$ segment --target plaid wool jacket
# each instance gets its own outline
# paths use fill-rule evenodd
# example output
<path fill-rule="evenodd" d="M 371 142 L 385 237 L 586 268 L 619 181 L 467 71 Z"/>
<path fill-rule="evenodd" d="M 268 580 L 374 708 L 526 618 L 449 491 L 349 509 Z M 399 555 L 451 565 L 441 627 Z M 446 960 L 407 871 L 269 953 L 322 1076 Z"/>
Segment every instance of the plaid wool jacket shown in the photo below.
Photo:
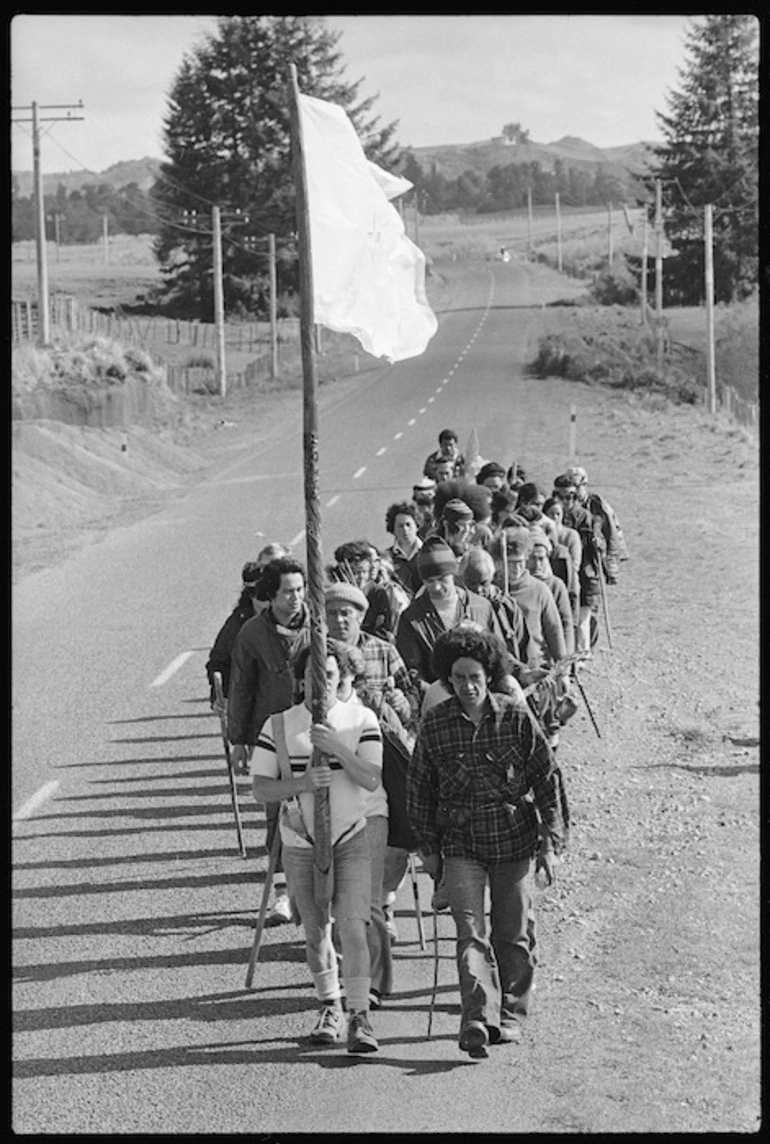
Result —
<path fill-rule="evenodd" d="M 534 856 L 541 834 L 540 819 L 551 836 L 557 854 L 566 847 L 569 817 L 560 769 L 546 740 L 528 709 L 506 695 L 489 693 L 487 708 L 478 727 L 468 718 L 455 696 L 429 710 L 423 719 L 407 774 L 407 815 L 422 852 L 467 857 L 486 863 L 515 862 Z"/>

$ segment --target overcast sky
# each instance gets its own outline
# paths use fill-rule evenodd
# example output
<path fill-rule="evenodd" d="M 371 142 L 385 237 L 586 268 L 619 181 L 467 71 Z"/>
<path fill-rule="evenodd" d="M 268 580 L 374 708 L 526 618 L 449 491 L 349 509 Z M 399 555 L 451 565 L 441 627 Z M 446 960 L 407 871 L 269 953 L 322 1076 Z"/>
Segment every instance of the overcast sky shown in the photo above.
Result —
<path fill-rule="evenodd" d="M 571 134 L 603 148 L 661 138 L 654 112 L 668 112 L 666 93 L 679 86 L 678 69 L 685 64 L 684 33 L 692 21 L 684 16 L 584 15 L 516 16 L 397 16 L 327 16 L 330 25 L 342 32 L 340 46 L 349 80 L 363 79 L 360 96 L 379 95 L 374 109 L 383 123 L 399 120 L 398 142 L 413 146 L 476 142 L 500 134 L 503 124 L 518 121 L 534 141 L 547 143 Z M 213 16 L 19 15 L 11 22 L 12 119 L 22 119 L 33 100 L 38 104 L 40 116 L 66 116 L 66 109 L 45 110 L 43 105 L 73 105 L 83 100 L 82 122 L 41 124 L 41 165 L 44 173 L 84 169 L 101 172 L 120 160 L 163 157 L 162 122 L 168 93 L 183 56 L 216 24 Z M 12 128 L 12 170 L 32 170 L 31 123 L 15 123 Z"/>

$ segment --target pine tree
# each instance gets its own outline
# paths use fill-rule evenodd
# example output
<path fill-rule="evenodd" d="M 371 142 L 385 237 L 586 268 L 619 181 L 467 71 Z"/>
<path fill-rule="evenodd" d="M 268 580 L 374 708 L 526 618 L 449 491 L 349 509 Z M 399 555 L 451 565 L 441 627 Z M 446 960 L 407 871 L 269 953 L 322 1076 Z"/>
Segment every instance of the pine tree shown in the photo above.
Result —
<path fill-rule="evenodd" d="M 397 124 L 381 127 L 370 112 L 375 99 L 358 100 L 361 80 L 350 83 L 344 78 L 341 54 L 336 47 L 341 34 L 330 30 L 322 16 L 221 16 L 214 33 L 184 58 L 171 89 L 164 126 L 167 160 L 151 193 L 163 222 L 155 249 L 166 280 L 166 300 L 173 299 L 179 312 L 197 309 L 203 319 L 211 320 L 213 308 L 211 205 L 218 205 L 222 219 L 226 311 L 241 303 L 248 305 L 266 285 L 266 241 L 250 245 L 247 239 L 276 234 L 280 253 L 296 230 L 291 160 L 288 87 L 291 63 L 296 66 L 299 91 L 343 106 L 353 122 L 369 158 L 387 167 L 394 164 L 398 152 L 392 140 Z M 296 260 L 278 258 L 279 290 L 291 290 L 296 283 Z"/>
<path fill-rule="evenodd" d="M 666 233 L 677 254 L 667 261 L 665 279 L 669 301 L 694 304 L 704 297 L 703 206 L 708 203 L 714 204 L 714 271 L 716 300 L 728 301 L 748 295 L 758 281 L 758 39 L 756 18 L 749 15 L 711 15 L 692 22 L 686 34 L 687 67 L 680 69 L 680 88 L 668 95 L 669 114 L 656 113 L 666 141 L 664 146 L 653 148 L 658 164 L 652 175 L 662 181 Z"/>

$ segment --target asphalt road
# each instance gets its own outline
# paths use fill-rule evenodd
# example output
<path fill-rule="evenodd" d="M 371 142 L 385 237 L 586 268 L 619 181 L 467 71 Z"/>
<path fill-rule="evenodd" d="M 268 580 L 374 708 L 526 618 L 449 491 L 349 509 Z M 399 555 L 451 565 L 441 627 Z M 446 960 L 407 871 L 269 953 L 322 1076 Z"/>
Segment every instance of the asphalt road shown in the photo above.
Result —
<path fill-rule="evenodd" d="M 457 1050 L 458 999 L 449 916 L 439 917 L 440 981 L 432 1038 L 427 1040 L 427 1012 L 433 977 L 428 879 L 419 878 L 429 944 L 420 950 L 409 884 L 400 891 L 395 997 L 374 1019 L 381 1052 L 364 1060 L 347 1057 L 343 1048 L 318 1051 L 303 1039 L 316 1011 L 299 932 L 291 925 L 267 932 L 252 991 L 245 990 L 245 973 L 264 871 L 263 816 L 242 782 L 242 805 L 250 856 L 237 855 L 217 720 L 210 714 L 203 668 L 211 642 L 237 596 L 240 565 L 256 551 L 256 532 L 303 547 L 301 394 L 284 432 L 234 451 L 224 471 L 144 521 L 119 530 L 57 567 L 30 576 L 13 591 L 13 797 L 14 1055 L 13 1126 L 16 1133 L 147 1133 L 537 1131 L 547 1122 L 535 1091 L 511 1094 L 514 1049 L 501 1048 L 486 1062 L 474 1063 Z M 541 310 L 529 269 L 515 263 L 470 263 L 425 355 L 378 371 L 341 399 L 326 400 L 319 426 L 323 552 L 362 534 L 383 545 L 385 507 L 407 495 L 442 427 L 454 426 L 463 441 L 475 425 L 484 456 L 510 458 L 525 442 L 524 365 L 531 356 Z M 569 408 L 564 398 L 550 407 L 556 454 L 566 454 Z"/>

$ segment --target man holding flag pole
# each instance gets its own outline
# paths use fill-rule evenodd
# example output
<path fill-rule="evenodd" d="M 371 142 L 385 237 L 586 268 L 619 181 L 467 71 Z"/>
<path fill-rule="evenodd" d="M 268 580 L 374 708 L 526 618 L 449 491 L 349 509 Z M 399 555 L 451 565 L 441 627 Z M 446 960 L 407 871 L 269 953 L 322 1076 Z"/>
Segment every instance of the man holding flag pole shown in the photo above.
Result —
<path fill-rule="evenodd" d="M 367 352 L 392 362 L 420 354 L 438 327 L 427 301 L 424 288 L 425 259 L 405 234 L 402 218 L 389 201 L 412 185 L 367 161 L 353 126 L 342 107 L 299 93 L 296 68 L 291 64 L 290 91 L 291 133 L 299 247 L 300 335 L 303 376 L 303 458 L 307 564 L 307 602 L 310 614 L 310 657 L 307 671 L 310 695 L 310 718 L 314 729 L 326 727 L 329 696 L 327 681 L 328 665 L 318 473 L 319 450 L 314 325 L 319 322 L 336 331 L 352 333 Z M 330 786 L 325 781 L 305 784 L 305 792 L 312 786 L 313 821 L 304 825 L 312 842 L 315 909 L 331 935 L 332 916 L 339 923 L 341 910 L 349 909 L 342 885 L 335 885 Z M 369 1023 L 360 965 L 356 967 L 356 998 L 348 996 L 348 1051 L 369 1053 L 378 1047 Z M 312 734 L 311 768 L 333 769 L 341 762 L 319 746 L 335 742 L 334 735 Z M 368 923 L 370 902 L 361 900 L 356 907 Z M 332 1021 L 326 1042 L 335 1041 L 341 1029 Z"/>

